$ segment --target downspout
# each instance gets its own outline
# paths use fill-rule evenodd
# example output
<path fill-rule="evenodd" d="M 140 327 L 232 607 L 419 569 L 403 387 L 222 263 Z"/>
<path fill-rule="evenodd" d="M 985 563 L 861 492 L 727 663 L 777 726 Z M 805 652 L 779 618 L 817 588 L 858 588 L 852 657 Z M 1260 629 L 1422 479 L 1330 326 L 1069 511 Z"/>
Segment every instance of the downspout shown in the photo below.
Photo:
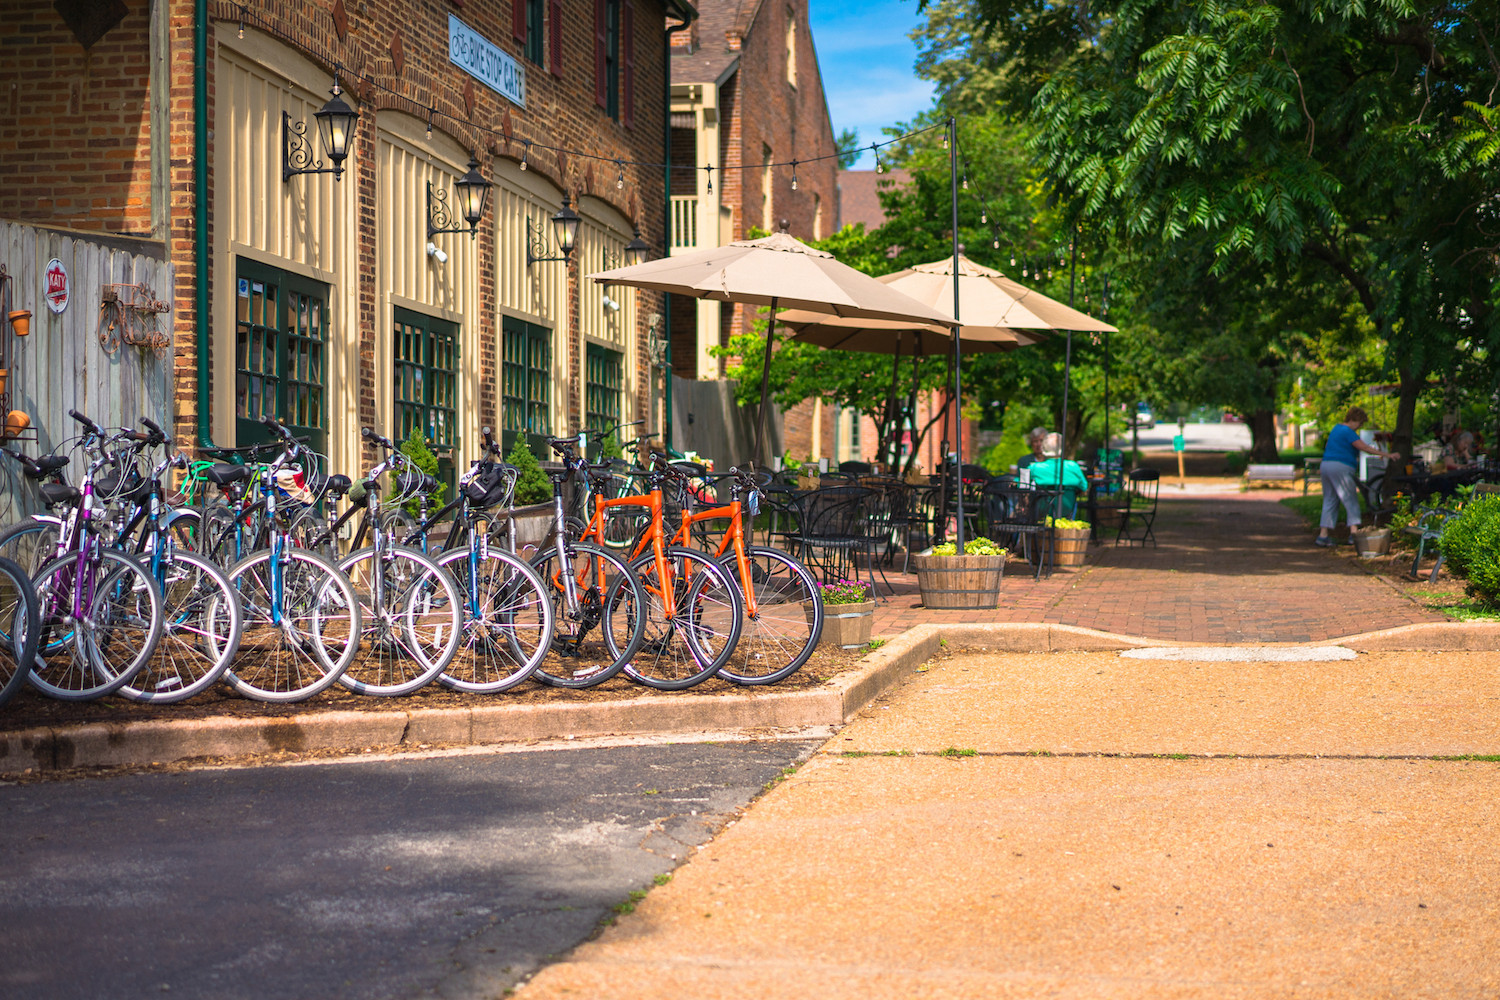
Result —
<path fill-rule="evenodd" d="M 671 249 L 672 207 L 671 198 L 672 193 L 671 90 L 671 49 L 672 35 L 689 28 L 691 19 L 684 19 L 681 23 L 667 27 L 664 36 L 663 72 L 664 152 L 664 189 L 665 221 L 663 235 L 663 256 L 669 256 Z M 669 450 L 673 446 L 672 329 L 670 293 L 664 293 L 663 308 L 663 329 L 665 340 L 664 365 L 664 444 Z"/>
<path fill-rule="evenodd" d="M 198 447 L 215 448 L 211 434 L 208 345 L 210 337 L 208 282 L 208 209 L 206 195 L 208 185 L 207 58 L 208 13 L 206 0 L 194 0 L 194 237 L 196 352 L 197 362 L 196 394 Z"/>

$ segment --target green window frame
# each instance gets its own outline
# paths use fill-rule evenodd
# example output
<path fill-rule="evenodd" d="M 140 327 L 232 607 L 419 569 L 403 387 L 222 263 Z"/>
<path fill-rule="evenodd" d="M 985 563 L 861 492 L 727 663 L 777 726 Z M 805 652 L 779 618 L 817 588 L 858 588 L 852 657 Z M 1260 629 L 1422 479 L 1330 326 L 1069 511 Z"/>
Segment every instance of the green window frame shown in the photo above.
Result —
<path fill-rule="evenodd" d="M 549 458 L 547 439 L 552 433 L 551 415 L 552 367 L 552 329 L 507 316 L 502 318 L 501 372 L 502 446 L 508 454 L 518 435 L 524 435 L 531 452 L 541 460 Z"/>
<path fill-rule="evenodd" d="M 459 325 L 401 308 L 395 308 L 393 327 L 393 437 L 398 443 L 407 440 L 414 429 L 420 429 L 429 447 L 439 457 L 439 478 L 453 486 L 454 457 L 462 442 L 457 419 L 457 393 L 460 356 Z"/>
<path fill-rule="evenodd" d="M 617 426 L 622 419 L 623 375 L 623 353 L 589 343 L 586 348 L 585 391 L 585 426 L 603 431 Z"/>
<path fill-rule="evenodd" d="M 306 437 L 311 448 L 320 454 L 326 451 L 327 396 L 325 359 L 328 336 L 329 286 L 286 271 L 241 258 L 236 261 L 235 383 L 236 440 L 240 446 L 271 441 L 273 437 L 260 420 L 271 415 L 299 437 Z"/>
<path fill-rule="evenodd" d="M 524 46 L 524 54 L 529 61 L 539 66 L 544 64 L 544 22 L 545 0 L 519 0 L 525 3 L 526 39 Z"/>

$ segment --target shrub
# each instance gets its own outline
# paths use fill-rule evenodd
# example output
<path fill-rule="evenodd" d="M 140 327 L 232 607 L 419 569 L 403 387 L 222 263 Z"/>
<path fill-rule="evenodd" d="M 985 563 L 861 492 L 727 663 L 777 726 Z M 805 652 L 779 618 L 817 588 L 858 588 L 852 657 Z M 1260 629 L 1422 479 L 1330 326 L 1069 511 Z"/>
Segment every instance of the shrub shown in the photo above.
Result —
<path fill-rule="evenodd" d="M 522 506 L 541 503 L 550 500 L 552 496 L 551 482 L 541 468 L 540 464 L 527 445 L 523 436 L 518 434 L 511 450 L 505 460 L 517 468 L 519 473 L 514 495 L 515 505 Z"/>
<path fill-rule="evenodd" d="M 1007 550 L 995 544 L 992 540 L 980 537 L 965 540 L 965 555 L 1005 555 Z M 956 543 L 948 542 L 932 547 L 931 554 L 937 556 L 952 556 L 956 554 Z"/>
<path fill-rule="evenodd" d="M 408 439 L 399 445 L 399 451 L 408 457 L 420 471 L 437 479 L 440 461 L 430 449 L 420 429 L 414 426 Z M 439 481 L 438 485 L 429 498 L 430 509 L 435 510 L 441 507 L 447 488 L 446 484 Z M 416 499 L 410 499 L 402 506 L 414 518 L 419 516 L 420 506 Z"/>
<path fill-rule="evenodd" d="M 1500 496 L 1486 496 L 1465 505 L 1456 518 L 1445 527 L 1440 548 L 1452 573 L 1466 578 L 1468 594 L 1489 605 L 1500 604 Z"/>

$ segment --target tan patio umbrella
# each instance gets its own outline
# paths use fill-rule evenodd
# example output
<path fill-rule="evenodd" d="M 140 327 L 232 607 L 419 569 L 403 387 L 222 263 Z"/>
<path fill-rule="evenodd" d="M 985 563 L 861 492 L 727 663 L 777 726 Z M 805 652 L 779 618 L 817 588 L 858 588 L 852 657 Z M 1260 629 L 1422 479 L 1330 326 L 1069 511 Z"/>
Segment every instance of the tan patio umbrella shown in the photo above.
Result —
<path fill-rule="evenodd" d="M 599 283 L 628 285 L 705 299 L 770 306 L 771 322 L 767 337 L 754 458 L 759 459 L 763 442 L 768 398 L 769 368 L 779 308 L 783 306 L 841 317 L 896 320 L 906 325 L 928 324 L 935 330 L 952 325 L 951 315 L 914 300 L 895 288 L 842 263 L 827 252 L 814 249 L 782 232 L 757 240 L 739 241 L 719 247 L 596 273 L 587 276 Z"/>

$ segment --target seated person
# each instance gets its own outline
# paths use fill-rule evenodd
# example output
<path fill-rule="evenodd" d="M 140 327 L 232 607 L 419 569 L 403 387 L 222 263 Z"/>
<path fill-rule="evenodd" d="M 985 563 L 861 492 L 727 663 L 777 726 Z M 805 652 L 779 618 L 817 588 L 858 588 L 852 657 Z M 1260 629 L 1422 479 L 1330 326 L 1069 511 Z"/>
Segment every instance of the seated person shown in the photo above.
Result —
<path fill-rule="evenodd" d="M 1467 431 L 1462 431 L 1452 440 L 1451 451 L 1445 450 L 1445 457 L 1451 465 L 1460 466 L 1468 466 L 1474 464 L 1477 460 L 1477 451 L 1474 433 Z"/>
<path fill-rule="evenodd" d="M 1089 488 L 1088 481 L 1078 462 L 1061 458 L 1062 444 L 1061 434 L 1049 433 L 1044 436 L 1042 443 L 1043 459 L 1030 465 L 1032 482 L 1044 488 L 1055 489 L 1074 489 L 1078 495 L 1086 494 Z"/>
<path fill-rule="evenodd" d="M 1033 428 L 1026 438 L 1026 442 L 1032 452 L 1021 457 L 1016 464 L 1018 470 L 1029 467 L 1035 462 L 1045 458 L 1042 448 L 1043 441 L 1047 434 L 1046 429 L 1039 426 Z"/>

